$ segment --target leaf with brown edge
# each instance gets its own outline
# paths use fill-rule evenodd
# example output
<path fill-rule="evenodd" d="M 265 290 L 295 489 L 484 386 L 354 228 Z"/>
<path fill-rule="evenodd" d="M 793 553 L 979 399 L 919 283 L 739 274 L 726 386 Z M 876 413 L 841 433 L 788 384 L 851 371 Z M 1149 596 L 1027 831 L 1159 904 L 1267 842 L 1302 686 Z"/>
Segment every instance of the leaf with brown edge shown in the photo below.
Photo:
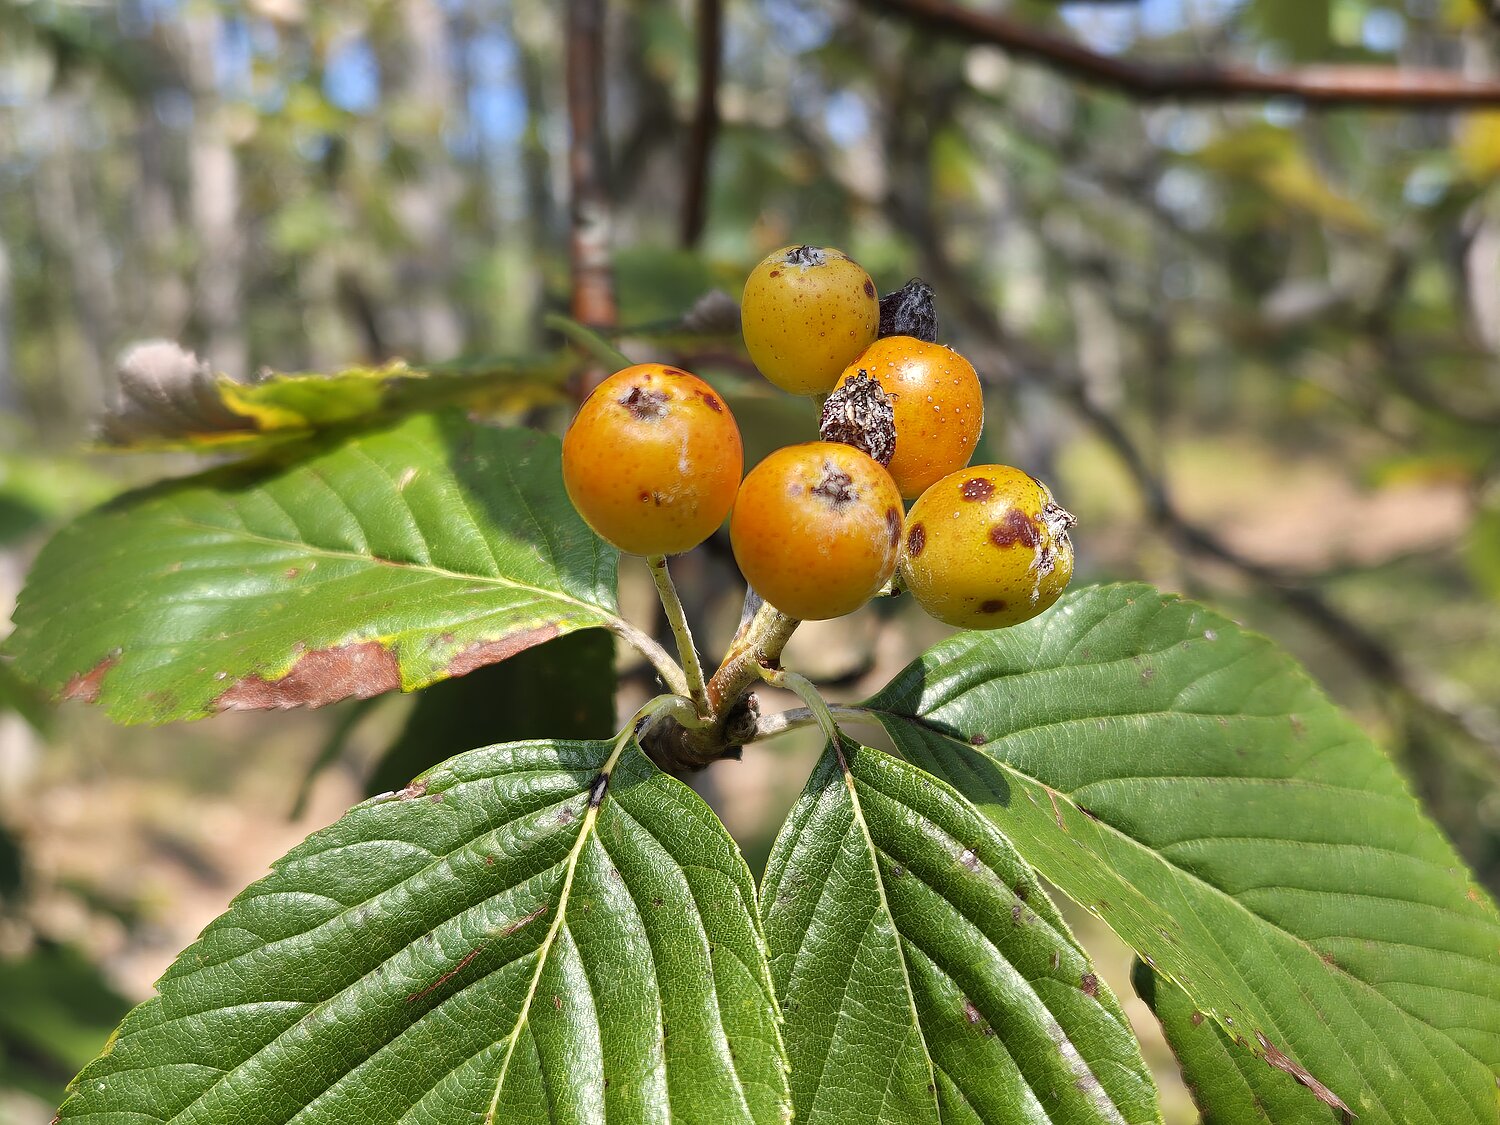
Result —
<path fill-rule="evenodd" d="M 1185 992 L 1137 958 L 1131 974 L 1134 991 L 1155 1014 L 1182 1071 L 1183 1079 L 1207 1125 L 1346 1125 L 1355 1118 L 1339 1098 L 1319 1082 L 1315 1088 L 1297 1082 L 1297 1077 L 1276 1065 L 1287 1057 L 1272 1047 L 1260 1058 L 1198 1010 Z"/>
<path fill-rule="evenodd" d="M 475 670 L 578 628 L 625 628 L 616 611 L 614 588 L 618 554 L 585 526 L 565 496 L 557 439 L 531 431 L 494 429 L 448 414 L 419 415 L 387 428 L 320 440 L 288 453 L 127 494 L 68 525 L 43 550 L 15 610 L 16 631 L 2 645 L 17 671 L 55 697 L 99 702 L 120 722 L 157 722 L 204 717 L 220 710 L 312 706 L 418 687 Z"/>

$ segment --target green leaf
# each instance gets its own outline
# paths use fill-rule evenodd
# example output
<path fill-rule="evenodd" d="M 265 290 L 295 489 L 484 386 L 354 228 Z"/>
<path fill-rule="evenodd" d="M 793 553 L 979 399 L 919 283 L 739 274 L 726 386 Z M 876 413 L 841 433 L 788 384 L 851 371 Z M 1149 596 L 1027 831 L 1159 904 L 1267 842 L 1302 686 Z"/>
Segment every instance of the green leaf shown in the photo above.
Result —
<path fill-rule="evenodd" d="M 155 997 L 131 1013 L 106 1051 L 77 1077 L 59 1118 L 111 1125 L 170 1119 L 176 1122 L 434 1123 L 473 1122 L 768 1123 L 788 1120 L 785 1064 L 749 873 L 722 824 L 693 792 L 655 769 L 632 741 L 613 768 L 609 742 L 533 742 L 472 751 L 435 770 L 397 796 L 366 802 L 295 849 L 239 897 L 168 970 Z"/>
<path fill-rule="evenodd" d="M 27 953 L 0 959 L 0 1038 L 0 1088 L 19 1088 L 53 1102 L 60 1096 L 69 1077 L 92 1058 L 100 1041 L 128 1010 L 129 1005 L 104 978 L 98 967 L 70 947 L 41 943 Z"/>
<path fill-rule="evenodd" d="M 1445 839 L 1422 813 L 1388 759 L 1276 647 L 1202 607 L 1136 584 L 1076 591 L 1041 619 L 999 633 L 962 633 L 932 648 L 870 702 L 905 757 L 944 778 L 975 802 L 1041 873 L 1105 921 L 1230 1035 L 1366 1122 L 1494 1123 L 1500 1047 L 1500 920 Z"/>
<path fill-rule="evenodd" d="M 760 892 L 773 974 L 783 1006 L 797 1120 L 852 1125 L 874 1123 L 1157 1122 L 1155 1088 L 1125 1017 L 1030 870 L 999 833 L 951 789 L 911 766 L 871 749 L 846 744 L 841 753 L 830 744 L 776 842 Z"/>
<path fill-rule="evenodd" d="M 98 699 L 121 722 L 161 722 L 202 717 L 227 708 L 287 707 L 417 688 L 489 664 L 565 632 L 594 626 L 629 631 L 614 606 L 617 553 L 584 525 L 565 496 L 558 440 L 533 432 L 490 429 L 454 416 L 428 416 L 288 454 L 288 460 L 239 465 L 127 495 L 69 525 L 43 550 L 17 606 L 15 631 L 0 650 L 17 659 L 19 671 L 62 698 Z"/>
<path fill-rule="evenodd" d="M 1136 991 L 1156 1015 L 1182 1069 L 1183 1079 L 1201 1112 L 1204 1125 L 1336 1125 L 1335 1112 L 1310 1091 L 1230 1039 L 1220 1027 L 1197 1010 L 1185 992 L 1136 959 L 1131 978 Z"/>
<path fill-rule="evenodd" d="M 0 714 L 15 712 L 39 734 L 46 735 L 51 730 L 52 710 L 34 687 L 21 679 L 10 662 L 0 660 Z"/>
<path fill-rule="evenodd" d="M 137 345 L 122 358 L 119 371 L 120 395 L 100 424 L 99 441 L 114 450 L 210 449 L 291 441 L 331 427 L 355 423 L 374 424 L 407 413 L 455 402 L 497 398 L 510 407 L 565 401 L 561 386 L 571 364 L 562 354 L 478 361 L 422 367 L 398 359 L 380 366 L 352 366 L 333 373 L 261 373 L 247 383 L 213 371 L 206 363 L 174 344 L 160 341 Z"/>
<path fill-rule="evenodd" d="M 365 785 L 368 795 L 397 789 L 428 768 L 471 746 L 546 737 L 569 739 L 605 737 L 617 724 L 615 710 L 615 658 L 613 637 L 593 630 L 563 637 L 462 677 L 435 684 L 421 691 L 401 732 L 382 756 Z"/>

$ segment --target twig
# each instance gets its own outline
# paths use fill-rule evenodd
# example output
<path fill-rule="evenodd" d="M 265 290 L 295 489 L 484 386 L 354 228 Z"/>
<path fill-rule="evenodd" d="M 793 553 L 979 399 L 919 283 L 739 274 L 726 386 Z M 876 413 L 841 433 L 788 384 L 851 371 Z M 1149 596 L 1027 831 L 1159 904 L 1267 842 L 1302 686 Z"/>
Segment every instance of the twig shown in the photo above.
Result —
<path fill-rule="evenodd" d="M 903 17 L 941 34 L 996 45 L 1016 56 L 1031 59 L 1071 76 L 1142 101 L 1296 98 L 1313 107 L 1363 106 L 1399 108 L 1500 107 L 1500 82 L 1473 81 L 1445 71 L 1354 65 L 1314 65 L 1270 73 L 1228 64 L 1154 64 L 1100 54 L 1070 39 L 1032 27 L 994 11 L 979 10 L 943 0 L 857 0 L 873 12 Z"/>
<path fill-rule="evenodd" d="M 667 566 L 665 555 L 652 555 L 646 560 L 675 640 L 686 677 L 692 701 L 699 715 L 706 718 L 710 713 L 702 665 L 698 657 L 686 615 Z"/>
<path fill-rule="evenodd" d="M 686 181 L 681 233 L 681 242 L 686 249 L 696 246 L 702 235 L 706 223 L 712 153 L 719 126 L 718 90 L 722 50 L 722 0 L 697 0 L 697 95 L 686 161 Z"/>
<path fill-rule="evenodd" d="M 605 54 L 603 46 L 604 0 L 568 0 L 566 11 L 566 68 L 569 123 L 569 169 L 571 184 L 570 234 L 571 308 L 573 319 L 587 325 L 607 327 L 616 323 L 617 315 L 610 256 L 611 220 L 610 196 L 607 186 L 607 158 L 603 114 L 603 89 L 605 78 Z"/>
<path fill-rule="evenodd" d="M 614 371 L 630 366 L 631 360 L 598 333 L 570 318 L 556 313 L 548 313 L 543 318 L 544 327 L 561 333 Z"/>

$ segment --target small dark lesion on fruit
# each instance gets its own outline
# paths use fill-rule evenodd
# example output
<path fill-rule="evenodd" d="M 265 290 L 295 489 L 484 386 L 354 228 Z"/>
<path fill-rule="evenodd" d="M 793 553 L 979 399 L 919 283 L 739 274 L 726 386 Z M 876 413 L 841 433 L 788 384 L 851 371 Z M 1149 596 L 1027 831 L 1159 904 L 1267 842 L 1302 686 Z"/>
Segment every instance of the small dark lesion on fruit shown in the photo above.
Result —
<path fill-rule="evenodd" d="M 895 506 L 886 509 L 885 517 L 892 548 L 899 547 L 903 520 L 901 514 Z"/>
<path fill-rule="evenodd" d="M 701 396 L 706 406 L 716 413 L 722 413 L 724 408 L 722 403 L 717 397 L 710 393 L 702 391 Z"/>
<path fill-rule="evenodd" d="M 668 396 L 663 392 L 648 390 L 638 387 L 632 387 L 618 400 L 619 404 L 627 409 L 636 420 L 643 421 L 659 420 L 668 413 Z"/>
<path fill-rule="evenodd" d="M 926 532 L 923 524 L 917 522 L 907 531 L 907 552 L 909 557 L 915 559 L 920 555 L 925 547 Z"/>
<path fill-rule="evenodd" d="M 979 608 L 982 613 L 991 614 L 1002 612 L 1007 608 L 1008 604 L 1004 599 L 990 599 L 981 603 Z"/>
<path fill-rule="evenodd" d="M 851 476 L 830 462 L 825 462 L 823 468 L 823 476 L 811 490 L 813 494 L 826 500 L 837 508 L 843 508 L 854 502 L 859 497 Z"/>
<path fill-rule="evenodd" d="M 1040 542 L 1040 534 L 1035 522 L 1019 509 L 1011 508 L 1001 522 L 993 525 L 988 534 L 989 543 L 998 548 L 1007 548 L 1019 545 L 1034 549 Z"/>
<path fill-rule="evenodd" d="M 964 482 L 960 489 L 960 495 L 963 500 L 970 502 L 979 502 L 987 499 L 994 493 L 994 486 L 992 482 L 980 477 L 975 477 Z"/>

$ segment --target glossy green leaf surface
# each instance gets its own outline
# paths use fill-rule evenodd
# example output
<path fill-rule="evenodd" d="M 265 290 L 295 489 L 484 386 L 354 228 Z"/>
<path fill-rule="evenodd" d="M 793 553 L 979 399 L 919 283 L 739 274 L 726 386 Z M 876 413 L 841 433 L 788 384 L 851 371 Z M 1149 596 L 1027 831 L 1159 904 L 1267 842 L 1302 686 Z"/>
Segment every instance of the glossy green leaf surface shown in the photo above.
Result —
<path fill-rule="evenodd" d="M 1495 1073 L 1500 1064 L 1500 925 L 1494 908 L 1380 750 L 1333 707 L 1304 673 L 1269 642 L 1200 606 L 1137 584 L 1078 590 L 1043 617 L 1010 630 L 956 635 L 927 652 L 870 702 L 905 757 L 951 782 L 986 814 L 1042 874 L 1098 915 L 1233 1037 L 1368 1122 L 1494 1123 L 1497 1107 Z"/>
<path fill-rule="evenodd" d="M 327 439 L 313 451 L 219 470 L 124 496 L 70 524 L 44 548 L 17 605 L 14 632 L 0 649 L 22 674 L 62 698 L 96 699 L 120 722 L 153 722 L 197 718 L 225 709 L 312 705 L 418 687 L 481 667 L 573 629 L 623 626 L 615 611 L 616 552 L 586 528 L 563 491 L 558 440 L 535 432 L 492 429 L 453 415 L 419 415 L 387 429 Z"/>
<path fill-rule="evenodd" d="M 1306 1088 L 1232 1040 L 1214 1021 L 1205 1017 L 1182 989 L 1160 976 L 1138 959 L 1131 974 L 1135 990 L 1157 1017 L 1180 1066 L 1185 1083 L 1201 1113 L 1203 1125 L 1338 1125 L 1338 1113 Z"/>
<path fill-rule="evenodd" d="M 131 1012 L 105 1053 L 77 1076 L 60 1120 L 126 1125 L 151 1121 L 253 1123 L 619 1122 L 770 1123 L 787 1121 L 786 1071 L 750 876 L 732 841 L 707 806 L 684 785 L 658 772 L 632 742 L 608 774 L 609 742 L 532 742 L 473 751 L 446 763 L 397 796 L 366 802 L 283 857 L 270 875 L 248 888 L 162 978 L 157 996 Z"/>
<path fill-rule="evenodd" d="M 776 841 L 760 891 L 773 975 L 783 1006 L 797 1120 L 820 1125 L 1063 1122 L 1150 1122 L 1158 1120 L 1154 1085 L 1124 1016 L 1029 868 L 991 825 L 947 786 L 896 758 L 848 743 L 838 752 L 830 744 Z"/>

